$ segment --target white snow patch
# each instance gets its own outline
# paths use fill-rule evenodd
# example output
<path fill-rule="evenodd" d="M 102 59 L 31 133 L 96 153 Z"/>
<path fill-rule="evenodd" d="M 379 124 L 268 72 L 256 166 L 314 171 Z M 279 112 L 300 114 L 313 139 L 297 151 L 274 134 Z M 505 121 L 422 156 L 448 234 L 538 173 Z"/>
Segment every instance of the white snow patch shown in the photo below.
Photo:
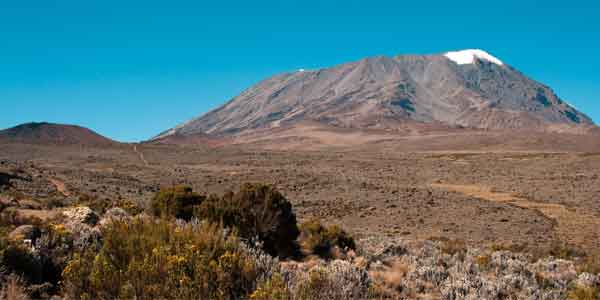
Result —
<path fill-rule="evenodd" d="M 460 65 L 469 64 L 473 64 L 476 58 L 479 59 L 488 61 L 501 66 L 505 64 L 502 61 L 483 50 L 477 49 L 468 49 L 466 50 L 457 51 L 453 52 L 449 52 L 443 55 L 449 59 Z"/>
<path fill-rule="evenodd" d="M 305 69 L 301 68 L 297 70 L 299 71 L 297 72 L 305 72 Z"/>

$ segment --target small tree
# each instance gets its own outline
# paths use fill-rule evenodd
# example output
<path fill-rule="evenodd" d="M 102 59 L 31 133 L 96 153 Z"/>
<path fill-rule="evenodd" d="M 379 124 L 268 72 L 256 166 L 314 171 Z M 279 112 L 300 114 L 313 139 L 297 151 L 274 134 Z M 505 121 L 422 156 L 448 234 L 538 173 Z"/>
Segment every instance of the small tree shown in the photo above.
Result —
<path fill-rule="evenodd" d="M 239 232 L 240 236 L 249 239 L 257 237 L 263 244 L 263 250 L 274 256 L 286 257 L 295 256 L 299 251 L 295 240 L 299 234 L 296 219 L 290 202 L 272 186 L 261 184 L 244 184 L 237 193 L 228 192 L 221 198 L 212 195 L 197 208 L 196 215 L 201 219 L 206 219 L 211 222 L 216 222 L 235 229 Z"/>

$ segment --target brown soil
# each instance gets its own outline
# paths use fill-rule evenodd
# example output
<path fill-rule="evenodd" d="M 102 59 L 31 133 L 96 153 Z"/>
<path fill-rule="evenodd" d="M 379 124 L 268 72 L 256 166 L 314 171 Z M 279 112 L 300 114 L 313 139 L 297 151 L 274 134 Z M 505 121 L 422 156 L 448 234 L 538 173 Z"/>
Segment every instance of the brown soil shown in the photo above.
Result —
<path fill-rule="evenodd" d="M 473 185 L 462 185 L 439 183 L 434 183 L 432 187 L 456 192 L 480 199 L 488 200 L 493 202 L 509 204 L 526 209 L 536 210 L 540 212 L 545 216 L 556 221 L 558 226 L 557 230 L 562 240 L 574 244 L 582 245 L 600 240 L 600 217 L 577 211 L 568 208 L 564 205 L 551 203 L 534 202 L 524 198 L 508 193 L 496 192 L 488 187 Z"/>
<path fill-rule="evenodd" d="M 68 197 L 70 196 L 70 192 L 68 191 L 64 182 L 60 180 L 53 178 L 49 179 L 49 181 L 56 187 L 57 191 L 63 195 L 63 196 Z"/>
<path fill-rule="evenodd" d="M 475 137 L 464 134 L 460 136 L 418 137 L 395 137 L 391 139 L 350 146 L 292 148 L 290 144 L 262 141 L 271 146 L 266 149 L 257 144 L 232 145 L 215 148 L 191 145 L 142 144 L 105 147 L 57 146 L 4 143 L 0 152 L 0 163 L 5 170 L 20 170 L 20 176 L 31 180 L 10 179 L 11 188 L 0 192 L 6 196 L 34 201 L 43 207 L 58 200 L 70 206 L 84 195 L 103 201 L 128 200 L 145 205 L 159 187 L 186 183 L 202 194 L 219 193 L 237 189 L 243 182 L 264 182 L 275 185 L 291 202 L 300 221 L 318 217 L 328 223 L 339 223 L 359 238 L 368 237 L 419 239 L 433 237 L 459 238 L 476 245 L 505 241 L 543 245 L 560 239 L 585 247 L 600 247 L 600 239 L 597 234 L 600 215 L 600 154 L 596 152 L 551 152 L 539 150 L 504 150 L 495 142 L 508 139 L 498 135 Z M 431 186 L 432 182 L 453 184 L 445 187 Z M 360 137 L 359 133 L 349 133 L 352 138 Z M 466 142 L 460 150 L 460 142 Z M 465 188 L 474 185 L 478 188 Z"/>

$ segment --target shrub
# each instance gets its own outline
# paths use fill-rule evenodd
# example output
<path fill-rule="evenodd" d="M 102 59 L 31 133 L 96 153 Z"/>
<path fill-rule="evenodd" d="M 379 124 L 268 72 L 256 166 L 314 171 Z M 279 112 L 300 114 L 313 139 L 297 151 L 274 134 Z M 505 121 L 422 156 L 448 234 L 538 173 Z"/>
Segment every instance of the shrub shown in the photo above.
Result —
<path fill-rule="evenodd" d="M 133 215 L 131 216 L 137 215 L 143 212 L 143 209 L 137 204 L 131 200 L 124 199 L 119 201 L 112 207 L 119 207 L 126 211 L 129 215 Z"/>
<path fill-rule="evenodd" d="M 79 206 L 85 206 L 89 207 L 94 211 L 103 214 L 112 208 L 119 207 L 123 209 L 132 215 L 136 215 L 142 212 L 143 210 L 140 206 L 131 200 L 125 199 L 111 200 L 105 199 L 101 199 L 97 197 L 91 195 L 85 194 L 81 194 L 76 204 Z"/>
<path fill-rule="evenodd" d="M 600 274 L 600 253 L 589 253 L 583 260 L 579 268 L 580 273 L 581 272 L 586 272 L 592 274 Z"/>
<path fill-rule="evenodd" d="M 56 292 L 57 285 L 61 279 L 60 275 L 62 268 L 66 265 L 66 261 L 70 259 L 72 250 L 68 240 L 58 239 L 51 226 L 46 226 L 42 228 L 42 236 L 35 241 L 36 251 L 32 251 L 30 247 L 22 243 L 22 241 L 8 240 L 0 237 L 0 269 L 13 276 L 18 276 L 20 281 L 30 285 L 28 291 L 33 296 L 42 290 L 50 292 Z"/>
<path fill-rule="evenodd" d="M 36 241 L 36 249 L 43 265 L 43 281 L 53 283 L 51 284 L 56 285 L 62 280 L 61 276 L 61 272 L 73 255 L 74 245 L 73 234 L 66 230 L 63 225 L 47 225 L 42 231 L 42 236 Z"/>
<path fill-rule="evenodd" d="M 568 295 L 568 299 L 571 300 L 596 300 L 600 299 L 600 288 L 596 287 L 583 287 L 578 286 L 576 287 L 572 288 Z"/>
<path fill-rule="evenodd" d="M 204 199 L 204 197 L 193 192 L 191 187 L 178 185 L 174 187 L 161 189 L 153 198 L 151 202 L 152 212 L 155 216 L 166 218 L 175 218 L 189 220 L 193 217 L 194 207 L 200 205 Z"/>
<path fill-rule="evenodd" d="M 504 242 L 496 242 L 490 245 L 490 250 L 494 252 L 503 251 L 508 251 L 514 253 L 521 253 L 527 251 L 530 246 L 526 243 Z"/>
<path fill-rule="evenodd" d="M 299 234 L 295 216 L 290 202 L 286 200 L 284 196 L 271 186 L 260 184 L 244 184 L 238 193 L 228 192 L 221 199 L 213 195 L 204 201 L 196 210 L 196 216 L 201 219 L 205 219 L 211 222 L 222 224 L 227 227 L 235 228 L 243 238 L 249 239 L 258 238 L 262 244 L 265 251 L 273 256 L 290 257 L 297 255 L 297 245 L 295 241 Z"/>
<path fill-rule="evenodd" d="M 394 259 L 389 267 L 385 267 L 378 270 L 374 270 L 370 272 L 371 277 L 373 281 L 369 295 L 375 298 L 394 298 L 403 292 L 408 293 L 407 282 L 407 276 L 411 271 L 411 266 L 400 259 Z M 413 299 L 417 297 L 409 297 L 409 299 Z"/>
<path fill-rule="evenodd" d="M 450 239 L 443 237 L 432 237 L 428 240 L 440 242 L 440 249 L 442 253 L 453 256 L 458 255 L 459 260 L 463 260 L 466 254 L 467 250 L 467 245 L 465 241 L 458 239 Z"/>
<path fill-rule="evenodd" d="M 582 251 L 564 242 L 555 240 L 548 245 L 543 246 L 534 248 L 530 252 L 532 257 L 532 261 L 536 261 L 548 257 L 553 257 L 559 259 L 572 260 L 576 258 L 585 256 Z"/>
<path fill-rule="evenodd" d="M 366 270 L 357 267 L 346 261 L 338 260 L 334 260 L 326 264 L 320 263 L 306 271 L 301 268 L 297 268 L 283 271 L 284 277 L 287 279 L 288 287 L 294 299 L 326 300 L 365 299 L 369 291 L 371 284 L 369 276 Z"/>
<path fill-rule="evenodd" d="M 236 299 L 248 296 L 256 288 L 257 278 L 261 277 L 260 271 L 252 256 L 248 254 L 235 234 L 225 234 L 222 227 L 206 223 L 198 224 L 175 225 L 164 220 L 157 221 L 138 219 L 128 223 L 117 221 L 109 225 L 105 230 L 102 248 L 98 254 L 87 252 L 75 257 L 63 271 L 66 292 L 71 298 L 78 299 Z"/>
<path fill-rule="evenodd" d="M 491 256 L 487 254 L 481 254 L 483 255 L 476 256 L 474 260 L 481 270 L 487 270 L 490 266 L 491 260 Z"/>
<path fill-rule="evenodd" d="M 92 195 L 91 195 L 83 193 L 79 195 L 78 200 L 76 203 L 77 206 L 81 206 L 88 207 L 94 211 L 102 214 L 103 213 L 112 206 L 112 202 L 104 200 Z"/>
<path fill-rule="evenodd" d="M 10 273 L 16 274 L 31 283 L 42 283 L 43 267 L 41 261 L 31 253 L 31 251 L 24 245 L 5 241 L 0 243 L 2 248 L 0 248 L 0 265 Z"/>
<path fill-rule="evenodd" d="M 26 300 L 30 299 L 25 290 L 23 281 L 16 276 L 12 275 L 7 277 L 7 279 L 0 289 L 0 300 Z"/>
<path fill-rule="evenodd" d="M 334 258 L 335 256 L 334 249 L 347 250 L 356 250 L 356 245 L 354 239 L 351 237 L 337 225 L 333 225 L 325 228 L 317 219 L 301 224 L 300 229 L 301 233 L 299 239 L 301 247 L 305 255 L 317 255 L 323 258 Z"/>
<path fill-rule="evenodd" d="M 259 285 L 257 289 L 249 296 L 251 300 L 292 300 L 292 295 L 281 275 L 282 274 L 275 274 L 272 278 Z"/>

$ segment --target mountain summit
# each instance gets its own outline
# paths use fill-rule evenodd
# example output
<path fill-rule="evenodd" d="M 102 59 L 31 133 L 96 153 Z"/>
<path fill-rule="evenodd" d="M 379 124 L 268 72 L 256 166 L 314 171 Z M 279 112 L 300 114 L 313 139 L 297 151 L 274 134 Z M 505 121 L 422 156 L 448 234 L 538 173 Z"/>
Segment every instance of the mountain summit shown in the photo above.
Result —
<path fill-rule="evenodd" d="M 459 51 L 446 53 L 445 56 L 456 63 L 460 65 L 465 64 L 471 64 L 475 63 L 475 61 L 479 59 L 488 61 L 496 64 L 502 66 L 504 63 L 495 57 L 484 51 L 479 49 L 470 49 L 466 50 Z"/>
<path fill-rule="evenodd" d="M 280 127 L 306 121 L 318 122 L 342 128 L 377 129 L 395 130 L 413 124 L 435 124 L 439 126 L 490 129 L 512 129 L 545 130 L 558 126 L 578 128 L 594 124 L 588 117 L 563 101 L 548 87 L 529 78 L 485 51 L 471 49 L 435 55 L 403 55 L 392 57 L 378 56 L 319 70 L 302 70 L 273 76 L 251 87 L 219 108 L 167 131 L 158 136 L 206 134 L 221 136 L 242 134 L 255 129 Z"/>

